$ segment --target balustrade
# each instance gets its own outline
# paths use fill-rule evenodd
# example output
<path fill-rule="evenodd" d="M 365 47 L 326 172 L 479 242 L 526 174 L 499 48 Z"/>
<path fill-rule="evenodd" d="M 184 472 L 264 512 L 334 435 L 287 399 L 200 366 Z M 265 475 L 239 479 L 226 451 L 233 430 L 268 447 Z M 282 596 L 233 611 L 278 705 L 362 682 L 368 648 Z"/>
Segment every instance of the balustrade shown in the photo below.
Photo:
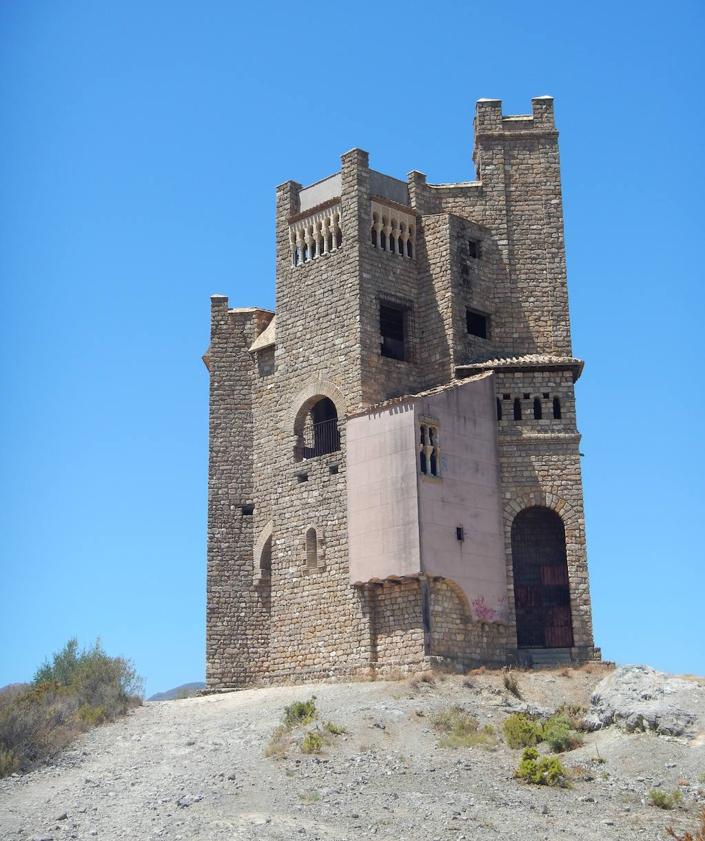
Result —
<path fill-rule="evenodd" d="M 343 239 L 341 225 L 340 204 L 321 210 L 291 224 L 289 233 L 292 256 L 292 265 L 297 266 L 307 263 L 325 254 L 335 252 L 342 244 Z"/>
<path fill-rule="evenodd" d="M 371 205 L 372 221 L 370 236 L 372 245 L 380 249 L 410 259 L 414 258 L 415 216 L 409 213 L 372 201 Z"/>

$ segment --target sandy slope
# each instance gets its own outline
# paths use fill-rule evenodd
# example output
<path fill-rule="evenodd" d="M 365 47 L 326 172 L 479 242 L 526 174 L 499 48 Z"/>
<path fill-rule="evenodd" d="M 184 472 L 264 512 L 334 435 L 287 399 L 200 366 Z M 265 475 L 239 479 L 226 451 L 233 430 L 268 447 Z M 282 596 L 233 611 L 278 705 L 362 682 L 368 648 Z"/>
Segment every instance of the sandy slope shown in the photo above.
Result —
<path fill-rule="evenodd" d="M 269 688 L 176 701 L 147 703 L 123 721 L 99 728 L 87 735 L 54 766 L 0 782 L 0 838 L 107 839 L 352 839 L 369 838 L 417 841 L 439 839 L 663 839 L 665 825 L 693 826 L 697 810 L 705 805 L 705 739 L 690 740 L 642 733 L 628 735 L 615 728 L 590 734 L 584 747 L 564 756 L 565 765 L 584 768 L 572 788 L 556 790 L 520 784 L 512 776 L 520 754 L 503 746 L 493 752 L 478 748 L 455 750 L 439 747 L 428 717 L 442 706 L 458 702 L 484 722 L 498 725 L 518 702 L 503 689 L 501 674 L 488 672 L 412 687 L 408 681 Z M 322 756 L 305 756 L 295 747 L 284 760 L 265 759 L 264 748 L 286 704 L 315 695 L 321 722 L 330 719 L 347 727 L 347 735 L 335 737 Z M 585 704 L 605 667 L 592 666 L 585 671 L 518 673 L 520 687 L 528 702 L 551 708 L 564 701 Z M 647 791 L 657 785 L 672 790 L 679 782 L 685 796 L 684 809 L 667 813 L 645 802 Z M 591 762 L 599 754 L 604 764 Z"/>

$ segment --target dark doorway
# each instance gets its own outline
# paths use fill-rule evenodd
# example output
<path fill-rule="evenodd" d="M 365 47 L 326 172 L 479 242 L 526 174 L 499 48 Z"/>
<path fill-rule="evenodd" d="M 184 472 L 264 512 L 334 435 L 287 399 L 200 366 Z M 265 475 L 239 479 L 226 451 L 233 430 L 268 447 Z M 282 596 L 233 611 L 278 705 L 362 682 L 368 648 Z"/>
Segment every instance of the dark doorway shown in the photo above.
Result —
<path fill-rule="evenodd" d="M 573 646 L 573 638 L 564 526 L 560 516 L 553 511 L 543 507 L 531 507 L 520 512 L 513 521 L 511 534 L 518 647 L 530 647 L 565 648 Z"/>

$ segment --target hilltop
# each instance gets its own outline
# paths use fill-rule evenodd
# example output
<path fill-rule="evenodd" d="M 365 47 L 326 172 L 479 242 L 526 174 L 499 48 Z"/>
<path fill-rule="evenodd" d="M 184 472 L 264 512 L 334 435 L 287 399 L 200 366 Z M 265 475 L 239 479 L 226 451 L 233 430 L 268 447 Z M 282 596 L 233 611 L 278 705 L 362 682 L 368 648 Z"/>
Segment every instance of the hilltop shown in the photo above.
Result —
<path fill-rule="evenodd" d="M 665 826 L 693 827 L 705 798 L 705 680 L 668 678 L 646 670 L 612 672 L 608 666 L 593 663 L 583 668 L 514 673 L 520 698 L 504 672 L 479 670 L 464 676 L 421 676 L 399 681 L 275 687 L 163 702 L 149 702 L 120 720 L 88 732 L 52 766 L 0 781 L 0 834 L 3 838 L 80 839 L 288 839 L 418 841 L 474 839 L 665 839 Z M 522 753 L 503 743 L 454 748 L 445 746 L 433 722 L 437 713 L 457 706 L 497 732 L 511 712 L 547 713 L 562 705 L 588 707 L 596 686 L 604 680 L 588 715 L 593 727 L 616 718 L 621 722 L 585 734 L 583 746 L 559 756 L 570 776 L 570 788 L 553 788 L 524 784 L 513 777 Z M 287 705 L 314 697 L 317 716 L 309 726 L 292 730 L 283 741 L 284 758 L 264 756 Z M 682 804 L 670 812 L 656 807 L 648 797 L 651 790 L 682 792 Z M 303 754 L 300 740 L 310 729 L 327 735 L 321 754 Z M 333 722 L 338 736 L 325 731 L 325 722 Z"/>

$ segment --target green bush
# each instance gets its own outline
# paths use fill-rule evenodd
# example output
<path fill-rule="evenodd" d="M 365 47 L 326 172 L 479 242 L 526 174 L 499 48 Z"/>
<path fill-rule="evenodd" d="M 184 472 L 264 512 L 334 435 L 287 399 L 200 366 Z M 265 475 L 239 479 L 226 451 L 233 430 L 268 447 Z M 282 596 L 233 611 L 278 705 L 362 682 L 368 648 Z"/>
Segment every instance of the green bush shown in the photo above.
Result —
<path fill-rule="evenodd" d="M 306 734 L 302 742 L 301 747 L 302 752 L 308 754 L 316 754 L 320 753 L 323 747 L 323 737 L 318 731 L 308 731 Z"/>
<path fill-rule="evenodd" d="M 305 725 L 311 722 L 316 715 L 315 696 L 306 701 L 298 701 L 293 703 L 285 708 L 284 717 L 284 722 L 285 726 L 290 727 Z"/>
<path fill-rule="evenodd" d="M 522 713 L 514 713 L 507 717 L 503 724 L 503 730 L 505 739 L 509 747 L 513 748 L 530 747 L 534 746 L 543 739 L 543 729 L 541 723 L 530 718 L 526 715 Z"/>
<path fill-rule="evenodd" d="M 514 775 L 518 778 L 532 784 L 552 786 L 567 786 L 567 773 L 558 758 L 553 756 L 541 756 L 535 748 L 528 747 L 523 750 L 522 758 Z"/>
<path fill-rule="evenodd" d="M 564 715 L 555 714 L 543 722 L 532 718 L 522 713 L 513 713 L 504 720 L 503 728 L 504 736 L 509 747 L 515 748 L 532 747 L 541 742 L 546 742 L 554 752 L 562 752 L 574 749 L 583 743 L 583 737 L 571 727 L 571 721 Z"/>
<path fill-rule="evenodd" d="M 681 804 L 683 800 L 683 795 L 681 791 L 677 789 L 671 792 L 663 791 L 658 789 L 654 789 L 649 792 L 649 798 L 652 804 L 662 809 L 670 810 Z"/>
<path fill-rule="evenodd" d="M 31 684 L 4 692 L 0 696 L 0 777 L 17 770 L 25 771 L 64 748 L 80 733 L 99 723 L 113 720 L 141 701 L 141 683 L 131 663 L 121 658 L 108 657 L 97 642 L 90 648 L 79 652 L 77 640 L 71 639 L 64 648 L 38 669 Z"/>
<path fill-rule="evenodd" d="M 544 723 L 542 730 L 542 739 L 550 746 L 551 750 L 557 753 L 573 750 L 584 742 L 581 735 L 571 728 L 570 720 L 561 716 L 553 716 Z"/>

